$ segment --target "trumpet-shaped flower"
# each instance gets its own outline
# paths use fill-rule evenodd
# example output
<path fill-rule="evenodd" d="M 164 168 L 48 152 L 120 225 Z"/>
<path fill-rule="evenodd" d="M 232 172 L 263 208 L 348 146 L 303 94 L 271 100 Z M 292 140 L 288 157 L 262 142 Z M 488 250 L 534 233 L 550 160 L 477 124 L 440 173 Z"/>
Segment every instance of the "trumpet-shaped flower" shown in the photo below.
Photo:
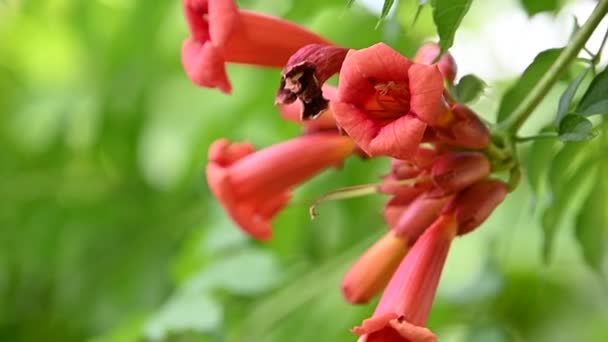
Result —
<path fill-rule="evenodd" d="M 226 93 L 231 93 L 231 86 L 226 74 L 225 63 L 228 62 L 281 68 L 288 60 L 291 55 L 304 45 L 316 43 L 323 44 L 330 44 L 327 40 L 297 25 L 285 20 L 248 11 L 238 10 L 234 0 L 183 0 L 184 10 L 191 36 L 182 45 L 182 63 L 187 75 L 195 84 L 205 87 L 217 88 Z"/>
<path fill-rule="evenodd" d="M 287 203 L 290 197 L 290 190 L 295 186 L 311 178 L 322 170 L 338 165 L 353 152 L 355 145 L 350 138 L 333 133 L 320 133 L 299 137 L 256 152 L 250 144 L 232 144 L 223 138 L 212 144 L 209 150 L 209 163 L 207 167 L 207 179 L 212 192 L 222 204 L 227 212 L 239 227 L 256 239 L 267 240 L 272 236 L 271 222 L 273 218 Z"/>
<path fill-rule="evenodd" d="M 362 325 L 353 329 L 355 333 L 361 336 L 358 342 L 411 342 L 436 341 L 436 337 L 431 331 L 424 327 L 428 317 L 450 245 L 458 230 L 458 226 L 454 218 L 449 215 L 441 215 L 423 234 L 418 240 L 401 263 L 389 283 L 372 317 L 364 321 Z"/>
<path fill-rule="evenodd" d="M 422 141 L 427 126 L 443 125 L 450 117 L 443 95 L 444 88 L 442 75 L 436 66 L 413 63 L 383 43 L 379 43 L 366 49 L 349 51 L 341 66 L 337 100 L 331 104 L 337 122 L 357 143 L 370 156 L 386 155 L 401 159 L 409 159 Z"/>

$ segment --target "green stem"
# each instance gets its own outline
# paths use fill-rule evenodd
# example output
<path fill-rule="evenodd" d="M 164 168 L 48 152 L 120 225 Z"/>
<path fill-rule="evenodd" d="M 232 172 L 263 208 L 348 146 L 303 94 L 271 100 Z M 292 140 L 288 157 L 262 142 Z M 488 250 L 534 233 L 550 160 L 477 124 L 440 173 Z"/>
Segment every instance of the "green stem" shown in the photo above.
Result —
<path fill-rule="evenodd" d="M 592 58 L 596 55 L 586 47 L 584 45 L 582 49 L 585 52 Z"/>
<path fill-rule="evenodd" d="M 516 137 L 515 140 L 516 142 L 520 143 L 537 140 L 540 139 L 553 139 L 558 137 L 559 136 L 555 133 L 551 132 L 547 132 L 543 133 L 540 133 L 536 135 L 523 137 Z"/>
<path fill-rule="evenodd" d="M 597 52 L 594 56 L 593 54 L 592 63 L 594 66 L 598 63 L 602 53 L 602 51 L 605 45 L 608 40 L 608 29 L 607 29 L 604 35 L 603 39 Z"/>
<path fill-rule="evenodd" d="M 574 36 L 571 42 L 562 52 L 557 59 L 532 90 L 529 94 L 514 111 L 510 118 L 504 122 L 503 126 L 508 133 L 515 134 L 544 98 L 552 87 L 558 80 L 561 75 L 575 58 L 584 46 L 591 35 L 608 11 L 608 0 L 601 0 L 593 11 L 591 15 L 582 27 Z"/>

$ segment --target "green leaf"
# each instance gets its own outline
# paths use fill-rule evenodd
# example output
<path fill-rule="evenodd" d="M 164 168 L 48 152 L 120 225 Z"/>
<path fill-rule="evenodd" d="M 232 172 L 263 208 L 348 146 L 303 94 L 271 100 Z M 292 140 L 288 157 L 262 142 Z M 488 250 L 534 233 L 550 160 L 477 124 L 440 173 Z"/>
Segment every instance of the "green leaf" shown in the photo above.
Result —
<path fill-rule="evenodd" d="M 497 121 L 501 122 L 508 118 L 516 108 L 529 93 L 539 80 L 547 71 L 561 53 L 562 49 L 551 49 L 540 52 L 535 58 L 533 62 L 527 67 L 522 75 L 516 83 L 506 92 L 501 101 L 498 112 Z"/>
<path fill-rule="evenodd" d="M 180 294 L 174 297 L 148 322 L 144 333 L 149 340 L 165 340 L 170 334 L 188 331 L 209 332 L 219 329 L 223 319 L 223 311 L 221 306 L 207 295 L 187 293 L 188 294 Z"/>
<path fill-rule="evenodd" d="M 268 251 L 253 249 L 245 249 L 228 257 L 220 260 L 201 273 L 203 283 L 208 282 L 227 290 L 232 293 L 243 295 L 253 295 L 265 292 L 274 287 L 280 279 L 281 274 L 277 260 Z"/>
<path fill-rule="evenodd" d="M 427 1 L 425 0 L 420 0 L 416 10 L 416 12 L 412 21 L 412 26 L 415 25 L 422 11 L 422 10 L 426 4 Z"/>
<path fill-rule="evenodd" d="M 565 141 L 581 141 L 590 139 L 594 137 L 593 128 L 592 123 L 586 118 L 580 115 L 574 114 L 569 114 L 564 116 L 560 123 L 558 130 L 560 140 Z"/>
<path fill-rule="evenodd" d="M 608 213 L 606 193 L 608 192 L 608 185 L 605 179 L 598 173 L 595 184 L 592 191 L 586 199 L 576 219 L 575 228 L 575 236 L 585 261 L 590 267 L 600 275 L 604 275 L 605 270 L 604 267 L 606 260 L 606 252 L 608 249 Z"/>
<path fill-rule="evenodd" d="M 354 5 L 355 0 L 348 0 L 347 2 L 347 6 L 348 8 L 352 7 L 353 3 Z"/>
<path fill-rule="evenodd" d="M 557 139 L 538 139 L 533 141 L 526 157 L 525 163 L 523 164 L 526 172 L 526 176 L 531 189 L 534 195 L 538 196 L 540 189 L 540 185 L 547 170 L 550 162 L 554 154 L 554 151 L 558 142 Z M 546 132 L 551 131 L 549 128 L 545 128 L 540 132 Z"/>
<path fill-rule="evenodd" d="M 561 0 L 520 0 L 521 4 L 524 8 L 528 15 L 531 16 L 538 13 L 545 12 L 556 12 L 560 8 Z"/>
<path fill-rule="evenodd" d="M 563 118 L 569 111 L 570 106 L 578 88 L 583 80 L 587 74 L 589 69 L 587 69 L 570 83 L 566 89 L 560 97 L 555 123 L 556 127 L 560 127 L 560 123 Z"/>
<path fill-rule="evenodd" d="M 433 9 L 433 19 L 440 39 L 439 43 L 442 52 L 447 51 L 453 44 L 455 34 L 462 20 L 468 11 L 473 0 L 436 0 L 431 2 Z"/>
<path fill-rule="evenodd" d="M 608 68 L 605 68 L 602 72 L 597 75 L 592 81 L 587 90 L 581 99 L 576 110 L 576 113 L 581 115 L 588 116 L 596 114 L 608 114 Z"/>
<path fill-rule="evenodd" d="M 544 212 L 542 216 L 541 223 L 544 237 L 543 242 L 542 255 L 545 263 L 549 263 L 552 256 L 554 242 L 556 234 L 562 223 L 565 213 L 570 206 L 574 195 L 589 175 L 593 169 L 587 166 L 584 160 L 570 175 L 563 173 L 559 179 L 559 186 L 553 189 L 553 199 L 551 204 Z M 554 161 L 551 165 L 552 170 L 558 163 Z"/>
<path fill-rule="evenodd" d="M 395 1 L 396 0 L 384 0 L 384 3 L 381 11 L 380 20 L 383 20 L 389 13 Z"/>
<path fill-rule="evenodd" d="M 457 98 L 459 102 L 468 103 L 476 100 L 483 92 L 486 86 L 485 82 L 473 74 L 469 74 L 462 77 L 457 84 L 454 89 L 454 94 Z"/>
<path fill-rule="evenodd" d="M 589 143 L 584 141 L 582 142 L 573 142 L 566 144 L 559 144 L 563 147 L 555 154 L 550 162 L 550 166 L 548 174 L 549 189 L 552 196 L 563 193 L 564 179 L 569 179 L 581 165 L 581 162 L 586 158 L 585 150 Z"/>

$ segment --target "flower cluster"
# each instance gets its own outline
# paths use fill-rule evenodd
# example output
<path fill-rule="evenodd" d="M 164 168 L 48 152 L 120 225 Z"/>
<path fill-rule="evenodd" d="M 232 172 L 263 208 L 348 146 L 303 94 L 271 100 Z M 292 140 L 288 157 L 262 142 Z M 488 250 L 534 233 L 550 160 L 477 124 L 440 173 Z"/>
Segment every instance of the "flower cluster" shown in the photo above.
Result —
<path fill-rule="evenodd" d="M 445 84 L 452 84 L 456 75 L 456 63 L 450 54 L 441 55 L 436 44 L 423 45 L 411 61 L 383 43 L 357 50 L 337 46 L 317 35 L 284 20 L 238 9 L 233 0 L 184 0 L 183 4 L 191 35 L 183 44 L 182 61 L 187 75 L 197 85 L 217 88 L 227 93 L 231 90 L 224 63 L 237 63 L 282 68 L 280 83 L 275 102 L 284 118 L 302 125 L 304 129 L 301 136 L 258 151 L 249 143 L 232 143 L 223 138 L 210 146 L 207 178 L 211 190 L 237 225 L 256 240 L 271 239 L 273 217 L 288 204 L 291 190 L 326 169 L 340 165 L 350 155 L 391 158 L 391 169 L 377 188 L 379 192 L 390 195 L 383 212 L 389 231 L 360 257 L 343 279 L 342 288 L 345 299 L 352 303 L 365 303 L 383 290 L 383 295 L 372 317 L 353 330 L 364 341 L 435 341 L 435 335 L 425 326 L 451 242 L 455 237 L 470 232 L 480 225 L 504 199 L 508 190 L 505 183 L 490 178 L 492 170 L 490 161 L 484 152 L 489 143 L 489 131 L 473 111 L 450 96 Z M 325 85 L 326 80 L 338 74 L 338 87 Z"/>

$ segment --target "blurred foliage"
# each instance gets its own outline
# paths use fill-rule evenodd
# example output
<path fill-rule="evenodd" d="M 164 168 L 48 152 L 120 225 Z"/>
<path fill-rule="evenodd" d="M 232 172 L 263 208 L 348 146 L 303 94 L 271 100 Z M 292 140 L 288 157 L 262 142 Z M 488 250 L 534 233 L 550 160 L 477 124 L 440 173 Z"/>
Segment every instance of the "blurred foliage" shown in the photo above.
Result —
<path fill-rule="evenodd" d="M 297 192 L 292 205 L 277 218 L 274 240 L 264 244 L 252 242 L 238 231 L 211 197 L 203 179 L 207 146 L 215 139 L 249 140 L 261 147 L 298 135 L 299 128 L 281 120 L 272 104 L 279 72 L 232 65 L 228 70 L 234 86 L 233 96 L 194 87 L 184 76 L 179 60 L 180 44 L 187 35 L 179 1 L 53 0 L 9 0 L 0 2 L 0 212 L 0 341 L 311 341 L 354 341 L 349 329 L 373 312 L 373 304 L 354 308 L 340 299 L 339 279 L 348 266 L 382 231 L 380 211 L 384 198 L 373 197 L 323 205 L 318 220 L 309 221 L 307 207 L 313 198 L 331 189 L 374 181 L 386 171 L 387 161 L 350 159 L 341 170 L 325 172 Z M 579 197 L 560 210 L 558 222 L 570 233 L 555 235 L 554 262 L 547 268 L 540 266 L 540 228 L 534 223 L 540 214 L 530 212 L 531 191 L 525 186 L 512 195 L 479 233 L 455 242 L 429 324 L 444 341 L 607 341 L 608 308 L 606 294 L 581 262 L 583 258 L 598 268 L 603 267 L 597 232 L 586 227 L 606 224 L 606 202 L 588 176 L 580 176 L 586 181 Z M 346 0 L 311 1 L 243 0 L 240 5 L 291 19 L 344 45 L 359 48 L 383 40 L 410 57 L 422 40 L 435 33 L 428 7 L 422 10 L 414 29 L 411 25 L 418 1 L 398 1 L 395 13 L 374 30 L 379 17 L 356 3 L 346 10 Z M 550 174 L 541 162 L 535 174 L 536 208 L 548 208 L 563 179 L 549 182 Z M 541 148 L 539 139 L 522 152 L 541 150 L 549 163 L 558 163 L 557 140 Z M 606 158 L 595 139 L 585 158 Z M 582 168 L 567 163 L 573 178 Z M 582 255 L 574 243 L 575 238 L 585 246 Z M 586 208 L 575 216 L 576 207 Z M 605 174 L 593 169 L 595 177 Z"/>

